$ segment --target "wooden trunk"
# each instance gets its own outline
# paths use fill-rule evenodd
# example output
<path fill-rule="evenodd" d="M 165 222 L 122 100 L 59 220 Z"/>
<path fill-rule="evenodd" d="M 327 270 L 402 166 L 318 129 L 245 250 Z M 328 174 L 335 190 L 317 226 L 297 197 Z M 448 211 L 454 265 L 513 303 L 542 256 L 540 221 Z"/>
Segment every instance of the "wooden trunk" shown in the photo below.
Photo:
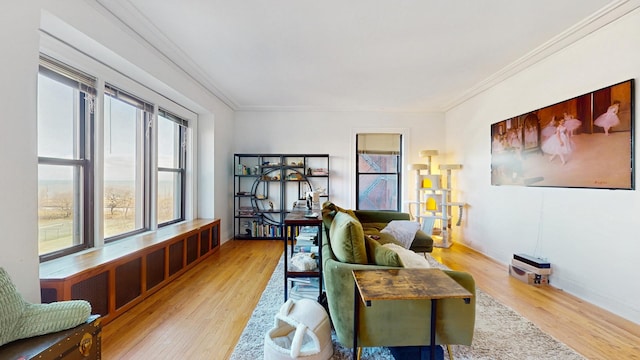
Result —
<path fill-rule="evenodd" d="M 37 359 L 42 360 L 56 359 L 73 360 L 94 360 L 101 359 L 101 318 L 97 315 L 92 315 L 86 322 L 74 328 L 57 332 L 25 339 L 18 340 L 4 345 L 0 347 L 0 359 L 17 360 Z"/>

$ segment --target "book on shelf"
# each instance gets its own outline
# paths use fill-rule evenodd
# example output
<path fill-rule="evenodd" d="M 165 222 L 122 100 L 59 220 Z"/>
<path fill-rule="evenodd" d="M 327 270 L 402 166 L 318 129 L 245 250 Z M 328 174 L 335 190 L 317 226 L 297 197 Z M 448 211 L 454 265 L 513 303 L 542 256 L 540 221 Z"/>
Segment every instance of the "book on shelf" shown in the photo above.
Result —
<path fill-rule="evenodd" d="M 319 278 L 305 277 L 297 277 L 295 278 L 289 278 L 290 283 L 291 281 L 292 288 L 296 288 L 300 292 L 318 292 L 319 282 Z"/>
<path fill-rule="evenodd" d="M 318 236 L 317 235 L 317 227 L 315 232 L 313 232 L 309 230 L 305 230 L 301 229 L 296 236 L 297 243 L 301 245 L 305 245 L 316 244 Z"/>
<path fill-rule="evenodd" d="M 304 226 L 299 228 L 299 233 L 302 234 L 313 234 L 317 235 L 318 229 L 318 227 L 316 226 Z"/>
<path fill-rule="evenodd" d="M 296 300 L 306 299 L 315 300 L 319 297 L 319 293 L 318 289 L 315 289 L 315 292 L 300 292 L 294 287 L 295 288 L 291 288 L 289 294 L 289 298 Z"/>
<path fill-rule="evenodd" d="M 251 235 L 254 237 L 267 237 L 265 238 L 274 237 L 281 237 L 282 235 L 281 227 L 277 225 L 260 223 L 257 221 L 253 221 L 251 225 Z"/>
<path fill-rule="evenodd" d="M 316 245 L 316 243 L 315 239 L 308 239 L 296 237 L 296 245 L 307 246 Z"/>
<path fill-rule="evenodd" d="M 250 216 L 255 214 L 254 211 L 255 210 L 251 207 L 240 207 L 237 211 L 238 215 L 241 216 Z"/>
<path fill-rule="evenodd" d="M 310 277 L 294 277 L 287 279 L 293 284 L 291 285 L 298 284 L 315 285 L 317 289 L 319 282 L 318 278 Z"/>
<path fill-rule="evenodd" d="M 302 252 L 303 253 L 311 253 L 318 254 L 319 252 L 319 247 L 316 245 L 310 245 L 312 244 L 305 245 L 297 244 L 295 245 L 294 246 L 294 253 Z"/>
<path fill-rule="evenodd" d="M 318 278 L 290 278 L 291 284 L 292 285 L 289 292 L 289 297 L 293 299 L 299 299 L 306 298 L 316 300 L 319 294 L 319 283 Z"/>

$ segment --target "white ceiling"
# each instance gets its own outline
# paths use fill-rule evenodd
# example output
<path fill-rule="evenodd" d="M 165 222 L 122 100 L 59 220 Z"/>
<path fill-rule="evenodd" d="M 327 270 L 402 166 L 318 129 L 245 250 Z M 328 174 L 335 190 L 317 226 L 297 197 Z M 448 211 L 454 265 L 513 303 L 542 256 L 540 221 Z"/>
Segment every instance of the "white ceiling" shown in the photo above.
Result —
<path fill-rule="evenodd" d="M 541 59 L 627 12 L 629 0 L 323 0 L 96 0 L 134 32 L 208 89 L 236 110 L 371 110 L 394 111 L 442 111 L 481 91 L 488 86 Z"/>

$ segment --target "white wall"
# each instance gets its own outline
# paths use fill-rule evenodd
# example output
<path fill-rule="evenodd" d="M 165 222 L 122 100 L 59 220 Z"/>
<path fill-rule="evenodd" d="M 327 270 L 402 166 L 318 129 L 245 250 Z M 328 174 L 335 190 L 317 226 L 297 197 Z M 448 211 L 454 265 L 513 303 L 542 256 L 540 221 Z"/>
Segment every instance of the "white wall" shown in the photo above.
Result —
<path fill-rule="evenodd" d="M 355 132 L 378 132 L 386 130 L 406 132 L 405 164 L 425 161 L 417 156 L 421 149 L 444 149 L 444 115 L 440 113 L 348 112 L 245 112 L 241 111 L 236 113 L 236 123 L 234 133 L 234 151 L 238 153 L 326 153 L 330 155 L 330 200 L 343 207 L 354 207 L 354 187 L 353 176 L 355 172 L 354 166 Z M 410 178 L 403 181 L 410 186 L 408 194 L 413 194 L 414 181 Z M 228 173 L 232 175 L 232 159 L 229 159 Z M 233 194 L 232 183 L 228 194 Z"/>
<path fill-rule="evenodd" d="M 3 9 L 0 13 L 0 45 L 3 49 L 0 58 L 0 77 L 3 83 L 0 89 L 0 146 L 0 201 L 3 205 L 0 211 L 0 266 L 7 270 L 26 300 L 36 301 L 40 299 L 38 275 L 37 222 L 37 165 L 36 142 L 36 89 L 38 58 L 38 35 L 37 30 L 40 19 L 40 1 L 18 2 L 13 1 L 3 5 Z"/>
<path fill-rule="evenodd" d="M 640 324 L 640 287 L 635 279 L 638 268 L 640 222 L 637 217 L 640 209 L 640 194 L 636 191 L 625 191 L 497 186 L 490 185 L 490 124 L 587 93 L 632 78 L 637 80 L 640 75 L 640 49 L 637 44 L 640 33 L 640 11 L 636 11 L 607 26 L 447 112 L 446 119 L 447 147 L 450 151 L 452 160 L 464 164 L 458 178 L 459 198 L 470 205 L 462 227 L 457 229 L 457 239 L 503 263 L 509 263 L 513 253 L 526 253 L 548 258 L 553 267 L 552 285 Z M 638 159 L 637 145 L 634 157 Z"/>
<path fill-rule="evenodd" d="M 3 203 L 19 205 L 0 209 L 0 226 L 2 233 L 0 240 L 0 265 L 7 268 L 22 294 L 30 301 L 39 301 L 37 230 L 37 177 L 36 100 L 38 57 L 41 46 L 39 28 L 82 52 L 99 59 L 136 82 L 156 91 L 198 114 L 197 127 L 199 131 L 194 139 L 198 143 L 197 172 L 193 176 L 197 181 L 198 200 L 193 212 L 195 217 L 219 217 L 226 221 L 228 215 L 225 211 L 228 199 L 228 173 L 219 173 L 213 164 L 225 163 L 231 157 L 231 138 L 233 111 L 217 98 L 164 59 L 152 48 L 143 43 L 125 27 L 116 21 L 95 2 L 80 0 L 53 1 L 31 1 L 6 3 L 0 15 L 0 43 L 5 51 L 0 59 L 0 77 L 5 82 L 0 90 L 0 102 L 3 112 L 0 122 L 0 142 L 2 146 L 0 157 L 0 168 L 3 172 L 0 178 L 0 198 Z M 54 51 L 67 58 L 71 65 L 84 69 L 83 62 L 74 63 L 79 57 L 65 53 L 64 46 L 54 46 Z"/>

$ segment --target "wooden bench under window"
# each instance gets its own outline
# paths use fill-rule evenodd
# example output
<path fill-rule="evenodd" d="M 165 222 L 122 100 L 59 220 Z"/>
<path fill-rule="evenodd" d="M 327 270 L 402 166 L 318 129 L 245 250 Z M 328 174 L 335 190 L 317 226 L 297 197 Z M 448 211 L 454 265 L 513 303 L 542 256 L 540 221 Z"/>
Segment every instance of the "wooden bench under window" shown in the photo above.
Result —
<path fill-rule="evenodd" d="M 93 313 L 102 315 L 103 325 L 144 299 L 219 249 L 220 241 L 220 219 L 197 219 L 164 227 L 156 231 L 145 233 L 98 248 L 46 262 L 40 264 L 40 279 L 42 302 L 47 303 L 55 301 L 78 299 L 88 300 L 91 304 Z"/>

